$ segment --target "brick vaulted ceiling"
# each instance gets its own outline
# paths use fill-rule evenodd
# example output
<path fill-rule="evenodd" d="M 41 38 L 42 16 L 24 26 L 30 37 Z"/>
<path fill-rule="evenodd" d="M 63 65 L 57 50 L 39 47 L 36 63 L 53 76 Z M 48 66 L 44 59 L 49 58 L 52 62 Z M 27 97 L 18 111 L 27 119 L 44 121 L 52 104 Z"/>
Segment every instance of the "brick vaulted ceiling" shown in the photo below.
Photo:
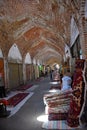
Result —
<path fill-rule="evenodd" d="M 28 51 L 33 59 L 33 57 L 40 59 L 41 59 L 46 62 L 54 61 L 58 60 L 60 63 L 64 54 L 64 50 L 65 44 L 69 45 L 70 41 L 70 23 L 71 17 L 73 13 L 78 14 L 79 6 L 80 3 L 79 0 L 0 0 L 0 44 L 2 44 L 2 46 L 1 47 L 6 54 L 7 56 L 10 47 L 11 47 L 13 43 L 16 43 L 18 46 L 21 52 L 22 56 L 25 56 Z"/>

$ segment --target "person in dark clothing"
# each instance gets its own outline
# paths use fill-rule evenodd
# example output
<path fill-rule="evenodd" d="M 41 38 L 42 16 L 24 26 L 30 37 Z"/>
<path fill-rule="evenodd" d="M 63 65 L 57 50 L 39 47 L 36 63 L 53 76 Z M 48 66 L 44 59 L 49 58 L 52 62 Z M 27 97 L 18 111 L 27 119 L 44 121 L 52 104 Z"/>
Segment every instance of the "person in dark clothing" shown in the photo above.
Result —
<path fill-rule="evenodd" d="M 53 70 L 50 70 L 50 80 L 54 79 L 52 77 Z"/>

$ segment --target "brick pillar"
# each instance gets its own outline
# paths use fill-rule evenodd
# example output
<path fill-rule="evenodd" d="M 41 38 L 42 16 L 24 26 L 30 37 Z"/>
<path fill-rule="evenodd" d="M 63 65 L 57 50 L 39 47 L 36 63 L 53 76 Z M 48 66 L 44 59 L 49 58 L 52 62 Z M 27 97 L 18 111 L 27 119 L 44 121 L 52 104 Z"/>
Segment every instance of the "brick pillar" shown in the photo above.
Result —
<path fill-rule="evenodd" d="M 6 57 L 3 58 L 4 62 L 4 74 L 5 86 L 6 89 L 9 89 L 9 74 L 8 61 Z"/>
<path fill-rule="evenodd" d="M 26 65 L 23 59 L 23 77 L 24 85 L 26 82 Z"/>

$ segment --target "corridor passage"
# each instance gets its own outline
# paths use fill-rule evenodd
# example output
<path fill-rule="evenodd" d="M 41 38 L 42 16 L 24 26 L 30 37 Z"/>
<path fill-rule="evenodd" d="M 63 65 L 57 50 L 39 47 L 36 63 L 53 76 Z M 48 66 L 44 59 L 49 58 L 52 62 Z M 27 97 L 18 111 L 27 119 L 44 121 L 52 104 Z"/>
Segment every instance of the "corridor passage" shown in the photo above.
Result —
<path fill-rule="evenodd" d="M 51 82 L 49 77 L 44 77 L 46 78 L 41 78 L 41 80 L 39 81 L 33 81 L 32 83 L 38 86 L 34 89 L 29 91 L 32 92 L 33 92 L 33 94 L 24 104 L 15 114 L 10 117 L 2 118 L 0 118 L 0 130 L 44 130 L 46 129 L 42 128 L 43 124 L 43 120 L 38 120 L 38 117 L 40 117 L 44 115 L 45 113 L 45 106 L 43 100 L 43 95 L 49 93 L 49 88 L 50 90 L 51 86 L 55 86 L 51 84 L 53 83 Z M 71 130 L 83 130 L 83 127 L 82 129 L 80 128 L 73 128 L 73 129 L 69 129 Z M 87 129 L 85 126 L 84 130 L 86 130 Z M 45 118 L 45 122 L 46 120 L 48 118 Z M 29 82 L 28 84 L 30 84 Z M 54 130 L 53 128 L 52 130 Z M 70 130 L 68 129 L 66 129 L 68 130 Z"/>
<path fill-rule="evenodd" d="M 67 130 L 72 130 L 68 127 L 71 127 L 81 129 L 87 128 L 87 65 L 87 0 L 0 0 L 0 130 L 41 130 L 43 129 L 54 130 L 54 126 L 59 130 Z M 68 91 L 70 97 L 65 93 L 58 95 L 57 100 L 54 93 L 50 99 L 49 95 L 44 95 L 48 92 L 52 85 L 51 79 L 55 81 L 59 81 L 63 84 L 59 86 L 55 86 L 63 90 L 67 88 L 72 88 L 72 92 Z M 47 122 L 38 121 L 38 117 L 44 114 L 47 115 L 49 119 Z M 55 124 L 52 118 L 51 126 L 49 117 L 57 117 Z M 48 101 L 45 105 L 45 99 Z M 2 118 L 2 116 L 9 116 L 7 117 Z M 67 70 L 70 74 L 66 74 Z M 66 78 L 69 82 L 65 81 Z M 43 100 L 43 97 L 47 97 Z M 7 110 L 5 108 L 7 104 Z M 62 78 L 63 76 L 66 76 L 62 79 Z"/>
<path fill-rule="evenodd" d="M 45 108 L 44 110 L 43 96 L 49 89 L 51 85 L 50 86 L 50 82 L 49 77 L 45 77 L 47 78 L 40 80 L 42 81 L 36 81 L 32 83 L 39 86 L 33 90 L 34 93 L 21 108 L 17 113 L 12 116 L 8 118 L 0 118 L 0 130 L 37 130 L 35 129 L 39 130 L 42 130 L 42 122 L 39 122 L 37 119 L 37 117 L 43 115 L 44 113 Z"/>

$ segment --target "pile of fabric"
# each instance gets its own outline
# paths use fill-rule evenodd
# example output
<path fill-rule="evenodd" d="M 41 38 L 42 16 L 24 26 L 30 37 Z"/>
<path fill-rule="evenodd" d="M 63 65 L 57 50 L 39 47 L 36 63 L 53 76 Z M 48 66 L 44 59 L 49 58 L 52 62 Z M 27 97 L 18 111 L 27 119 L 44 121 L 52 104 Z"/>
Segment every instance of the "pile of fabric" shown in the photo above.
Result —
<path fill-rule="evenodd" d="M 76 61 L 75 71 L 73 75 L 72 89 L 64 90 L 63 91 L 59 90 L 57 92 L 48 94 L 45 94 L 43 98 L 45 106 L 45 114 L 49 115 L 48 116 L 48 119 L 49 121 L 54 120 L 66 120 L 68 125 L 68 126 L 73 127 L 78 127 L 79 125 L 79 120 L 80 114 L 84 101 L 84 97 L 85 85 L 83 76 L 83 72 L 85 60 L 79 59 L 77 60 Z"/>
<path fill-rule="evenodd" d="M 45 94 L 44 97 L 44 104 L 46 105 L 45 108 L 45 114 L 48 114 L 48 120 L 65 120 L 68 114 L 68 110 L 69 110 L 70 103 L 72 96 L 72 90 L 70 89 L 71 90 L 60 91 L 58 94 L 58 92 L 50 94 Z"/>
<path fill-rule="evenodd" d="M 45 108 L 45 114 L 48 114 L 48 120 L 65 120 L 68 115 L 68 111 L 69 109 L 70 103 L 72 96 L 72 91 L 71 84 L 72 80 L 70 76 L 70 73 L 67 71 L 69 70 L 67 70 L 62 79 L 62 84 L 60 85 L 59 83 L 58 86 L 51 87 L 51 91 L 53 89 L 57 90 L 52 93 L 48 94 L 45 94 L 44 97 L 44 104 L 46 105 Z M 56 76 L 56 73 L 55 74 Z"/>

